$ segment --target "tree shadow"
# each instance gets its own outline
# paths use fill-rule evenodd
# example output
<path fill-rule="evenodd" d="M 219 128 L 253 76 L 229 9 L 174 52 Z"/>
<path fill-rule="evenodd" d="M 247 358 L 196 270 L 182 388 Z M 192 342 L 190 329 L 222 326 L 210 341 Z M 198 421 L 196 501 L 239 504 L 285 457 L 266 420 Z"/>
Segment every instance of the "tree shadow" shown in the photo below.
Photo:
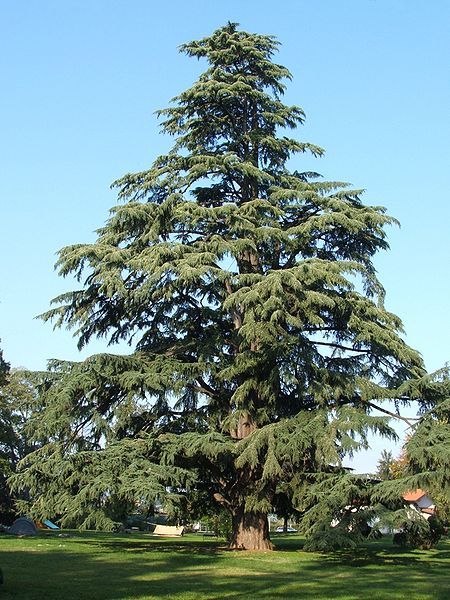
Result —
<path fill-rule="evenodd" d="M 250 597 L 266 599 L 303 598 L 343 599 L 379 598 L 440 599 L 448 598 L 450 549 L 447 545 L 430 553 L 386 548 L 381 545 L 371 545 L 356 552 L 341 552 L 330 555 L 309 554 L 294 548 L 294 540 L 289 540 L 289 550 L 270 553 L 229 552 L 220 548 L 220 542 L 183 540 L 152 540 L 144 538 L 130 539 L 114 536 L 89 534 L 61 540 L 46 537 L 29 544 L 8 544 L 9 552 L 0 553 L 0 562 L 6 577 L 1 596 L 2 600 L 146 600 L 158 598 L 192 600 L 199 598 L 212 600 L 237 599 Z"/>
<path fill-rule="evenodd" d="M 212 541 L 200 543 L 193 542 L 190 540 L 186 541 L 180 540 L 175 541 L 146 539 L 142 541 L 135 541 L 131 542 L 128 540 L 95 541 L 85 540 L 85 545 L 112 551 L 125 551 L 139 553 L 171 552 L 200 554 L 203 553 L 214 553 L 220 551 L 228 551 L 223 542 Z"/>

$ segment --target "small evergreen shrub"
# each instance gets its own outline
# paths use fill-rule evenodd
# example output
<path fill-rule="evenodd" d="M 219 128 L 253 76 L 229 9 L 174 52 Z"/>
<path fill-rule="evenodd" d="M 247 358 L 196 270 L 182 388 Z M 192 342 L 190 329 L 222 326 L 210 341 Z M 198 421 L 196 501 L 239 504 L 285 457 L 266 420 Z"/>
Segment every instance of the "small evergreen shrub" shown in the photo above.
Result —
<path fill-rule="evenodd" d="M 444 527 L 436 517 L 433 516 L 427 521 L 423 519 L 409 521 L 403 525 L 402 530 L 394 535 L 393 539 L 393 543 L 399 546 L 415 548 L 426 550 L 433 548 L 439 541 L 444 532 Z"/>

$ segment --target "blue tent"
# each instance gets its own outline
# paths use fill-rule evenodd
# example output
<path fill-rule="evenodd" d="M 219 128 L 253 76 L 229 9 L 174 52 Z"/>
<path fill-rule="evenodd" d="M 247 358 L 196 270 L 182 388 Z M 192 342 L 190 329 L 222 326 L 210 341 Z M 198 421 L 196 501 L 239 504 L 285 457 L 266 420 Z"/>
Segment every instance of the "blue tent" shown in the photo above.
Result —
<path fill-rule="evenodd" d="M 22 536 L 36 536 L 37 532 L 36 526 L 32 520 L 26 517 L 20 517 L 14 521 L 12 525 L 6 532 L 13 535 Z"/>

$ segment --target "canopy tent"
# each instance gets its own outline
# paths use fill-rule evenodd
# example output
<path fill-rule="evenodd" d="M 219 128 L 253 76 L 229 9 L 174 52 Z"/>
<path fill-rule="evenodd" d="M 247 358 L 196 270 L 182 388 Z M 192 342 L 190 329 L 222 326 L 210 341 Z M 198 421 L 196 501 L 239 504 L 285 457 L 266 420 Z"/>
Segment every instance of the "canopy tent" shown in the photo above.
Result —
<path fill-rule="evenodd" d="M 157 524 L 155 528 L 153 535 L 163 537 L 181 537 L 184 533 L 184 527 L 161 525 Z"/>

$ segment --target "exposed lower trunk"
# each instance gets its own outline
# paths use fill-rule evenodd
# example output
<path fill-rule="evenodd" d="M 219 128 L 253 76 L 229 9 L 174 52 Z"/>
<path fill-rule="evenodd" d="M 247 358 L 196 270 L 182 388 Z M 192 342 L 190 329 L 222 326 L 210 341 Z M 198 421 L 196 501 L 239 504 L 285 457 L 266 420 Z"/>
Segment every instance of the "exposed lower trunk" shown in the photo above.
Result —
<path fill-rule="evenodd" d="M 216 493 L 214 499 L 220 503 L 231 512 L 232 520 L 232 534 L 230 544 L 231 549 L 262 551 L 272 550 L 273 546 L 270 540 L 267 514 L 263 512 L 246 512 L 242 504 L 236 502 L 242 502 L 245 490 L 248 490 L 252 483 L 251 470 L 247 470 L 243 471 L 238 469 L 236 472 L 236 483 L 239 483 L 239 495 L 226 499 L 224 494 Z M 251 414 L 243 409 L 239 414 L 235 429 L 230 430 L 231 437 L 238 440 L 242 440 L 250 435 L 256 430 L 257 426 Z M 238 501 L 236 497 L 240 497 Z"/>
<path fill-rule="evenodd" d="M 273 545 L 270 540 L 267 516 L 265 513 L 257 512 L 246 512 L 241 508 L 234 511 L 232 515 L 232 539 L 230 545 L 230 549 L 237 549 L 259 551 L 267 551 L 273 549 Z"/>
<path fill-rule="evenodd" d="M 283 528 L 283 533 L 287 533 L 288 529 L 288 516 L 286 516 L 284 517 Z"/>

